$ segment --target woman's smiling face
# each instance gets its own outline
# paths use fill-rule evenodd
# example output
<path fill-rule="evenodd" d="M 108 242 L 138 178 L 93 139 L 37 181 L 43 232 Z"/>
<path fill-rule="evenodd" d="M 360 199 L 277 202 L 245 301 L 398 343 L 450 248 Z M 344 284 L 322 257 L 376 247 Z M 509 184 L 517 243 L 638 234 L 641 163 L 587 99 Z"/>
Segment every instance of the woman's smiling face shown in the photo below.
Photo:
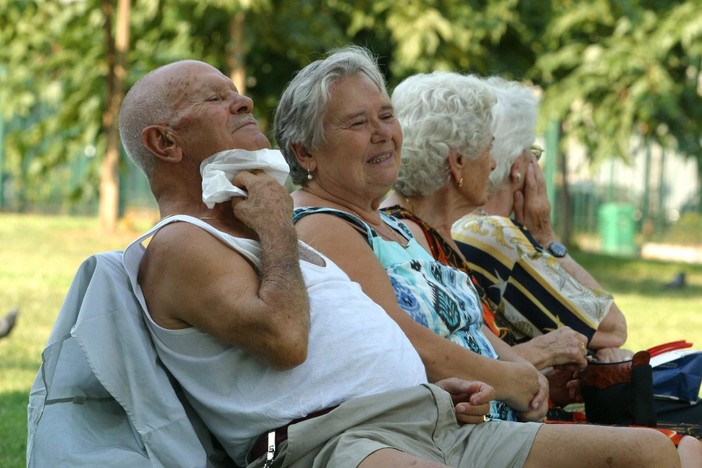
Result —
<path fill-rule="evenodd" d="M 315 180 L 328 191 L 338 196 L 370 200 L 383 195 L 392 187 L 398 175 L 402 140 L 402 133 L 389 98 L 365 75 L 361 73 L 353 76 L 339 79 L 331 86 L 331 98 L 324 114 L 324 142 L 309 152 L 314 158 L 313 168 Z"/>

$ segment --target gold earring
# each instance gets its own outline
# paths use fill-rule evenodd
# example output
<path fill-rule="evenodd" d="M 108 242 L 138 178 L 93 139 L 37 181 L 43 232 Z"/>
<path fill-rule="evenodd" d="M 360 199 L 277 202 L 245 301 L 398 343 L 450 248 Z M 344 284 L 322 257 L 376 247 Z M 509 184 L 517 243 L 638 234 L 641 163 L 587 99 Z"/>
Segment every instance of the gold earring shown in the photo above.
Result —
<path fill-rule="evenodd" d="M 458 186 L 460 189 L 463 185 L 463 182 L 464 180 L 462 176 L 458 182 Z"/>

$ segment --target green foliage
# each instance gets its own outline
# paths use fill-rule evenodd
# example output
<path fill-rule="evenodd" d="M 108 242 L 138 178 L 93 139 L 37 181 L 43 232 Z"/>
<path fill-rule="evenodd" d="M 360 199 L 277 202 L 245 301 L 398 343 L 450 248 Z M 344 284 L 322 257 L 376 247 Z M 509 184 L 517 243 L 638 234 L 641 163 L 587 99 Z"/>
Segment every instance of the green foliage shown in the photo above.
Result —
<path fill-rule="evenodd" d="M 541 55 L 536 63 L 544 89 L 543 117 L 562 119 L 567 137 L 586 143 L 592 158 L 601 159 L 615 155 L 627 159 L 631 151 L 632 135 L 642 135 L 645 140 L 657 142 L 666 148 L 674 148 L 689 156 L 698 156 L 702 149 L 699 136 L 702 129 L 702 97 L 697 90 L 700 70 L 700 56 L 699 43 L 702 39 L 702 3 L 686 2 L 674 4 L 649 2 L 612 2 L 601 0 L 594 2 L 571 2 L 554 17 L 544 37 L 548 44 L 547 52 Z"/>
<path fill-rule="evenodd" d="M 702 59 L 702 3 L 695 0 L 668 2 L 656 0 L 408 0 L 400 6 L 393 0 L 132 0 L 126 86 L 159 65 L 183 58 L 202 59 L 228 73 L 234 51 L 241 53 L 246 71 L 246 91 L 256 102 L 254 113 L 265 128 L 270 128 L 272 112 L 283 89 L 295 72 L 330 49 L 350 43 L 363 44 L 379 54 L 391 87 L 410 74 L 438 69 L 502 75 L 508 78 L 528 80 L 543 89 L 542 119 L 561 118 L 566 138 L 585 142 L 594 161 L 614 155 L 627 158 L 633 135 L 695 157 L 702 155 L 702 100 L 699 89 L 700 63 Z M 0 111 L 6 123 L 3 167 L 27 203 L 47 195 L 41 185 L 60 168 L 80 167 L 89 177 L 74 179 L 61 188 L 63 194 L 93 195 L 105 146 L 102 118 L 107 90 L 105 21 L 99 0 L 0 0 Z M 242 40 L 235 43 L 232 37 L 232 17 L 244 14 Z"/>

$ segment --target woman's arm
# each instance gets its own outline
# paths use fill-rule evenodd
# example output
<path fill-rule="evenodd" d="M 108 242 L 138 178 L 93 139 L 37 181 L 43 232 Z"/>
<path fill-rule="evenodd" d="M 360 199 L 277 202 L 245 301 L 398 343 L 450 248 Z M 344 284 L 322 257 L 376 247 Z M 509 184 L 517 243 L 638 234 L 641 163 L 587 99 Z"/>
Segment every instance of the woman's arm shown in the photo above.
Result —
<path fill-rule="evenodd" d="M 496 399 L 504 401 L 518 411 L 529 411 L 531 402 L 540 389 L 539 374 L 533 367 L 523 362 L 511 362 L 499 361 L 477 354 L 438 335 L 427 328 L 413 321 L 398 305 L 394 291 L 387 274 L 363 236 L 346 221 L 329 214 L 316 214 L 306 216 L 295 225 L 301 239 L 327 256 L 349 275 L 352 280 L 360 284 L 366 294 L 385 309 L 403 330 L 417 350 L 424 363 L 430 382 L 452 377 L 482 381 L 496 389 Z"/>
<path fill-rule="evenodd" d="M 557 239 L 550 220 L 551 207 L 547 197 L 544 178 L 537 164 L 532 161 L 527 168 L 523 192 L 514 192 L 514 208 L 515 220 L 527 227 L 537 242 L 543 247 L 547 247 Z M 627 326 L 625 317 L 614 301 L 590 342 L 589 347 L 594 350 L 609 347 L 621 347 L 627 339 Z M 583 286 L 595 290 L 605 290 L 596 279 L 570 256 L 566 254 L 566 256 L 558 259 L 560 267 Z"/>
<path fill-rule="evenodd" d="M 520 412 L 520 419 L 530 421 L 540 420 L 545 416 L 548 409 L 549 383 L 545 376 L 538 372 L 539 380 L 539 390 L 530 403 L 530 410 Z M 487 327 L 482 327 L 483 332 L 498 354 L 501 361 L 505 361 L 532 365 L 510 346 L 498 337 Z"/>

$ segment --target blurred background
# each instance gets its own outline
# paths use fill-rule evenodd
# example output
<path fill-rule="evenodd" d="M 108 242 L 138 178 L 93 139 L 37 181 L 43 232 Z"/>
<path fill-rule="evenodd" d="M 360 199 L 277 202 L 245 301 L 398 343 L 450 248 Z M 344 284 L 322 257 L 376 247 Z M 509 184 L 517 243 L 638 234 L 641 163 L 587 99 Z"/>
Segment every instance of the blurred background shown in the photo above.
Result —
<path fill-rule="evenodd" d="M 368 47 L 379 56 L 390 89 L 413 73 L 440 70 L 501 76 L 531 84 L 541 100 L 537 142 L 547 150 L 542 158 L 557 232 L 573 254 L 615 297 L 628 320 L 629 336 L 625 347 L 636 350 L 683 338 L 702 350 L 702 209 L 700 198 L 702 143 L 702 1 L 643 0 L 0 0 L 0 318 L 4 321 L 16 309 L 11 331 L 0 342 L 0 467 L 25 466 L 27 397 L 41 362 L 41 354 L 77 267 L 88 255 L 103 250 L 122 249 L 159 218 L 144 176 L 125 159 L 118 137 L 117 116 L 122 97 L 137 78 L 160 65 L 180 59 L 202 59 L 231 76 L 239 90 L 255 99 L 254 115 L 268 133 L 279 96 L 295 72 L 333 48 L 353 43 Z"/>
<path fill-rule="evenodd" d="M 484 75 L 496 74 L 532 84 L 541 97 L 539 138 L 546 149 L 544 161 L 558 234 L 570 245 L 611 254 L 702 260 L 702 255 L 689 246 L 702 244 L 702 208 L 700 202 L 700 168 L 702 125 L 702 5 L 701 1 L 641 0 L 438 0 L 91 0 L 0 0 L 0 211 L 97 215 L 103 228 L 112 231 L 119 221 L 154 216 L 154 205 L 144 178 L 123 157 L 116 129 L 116 117 L 123 94 L 138 77 L 160 65 L 185 57 L 207 61 L 232 77 L 239 89 L 254 99 L 256 118 L 269 130 L 276 101 L 293 73 L 330 49 L 352 43 L 363 45 L 378 54 L 390 88 L 410 74 L 440 69 Z"/>

